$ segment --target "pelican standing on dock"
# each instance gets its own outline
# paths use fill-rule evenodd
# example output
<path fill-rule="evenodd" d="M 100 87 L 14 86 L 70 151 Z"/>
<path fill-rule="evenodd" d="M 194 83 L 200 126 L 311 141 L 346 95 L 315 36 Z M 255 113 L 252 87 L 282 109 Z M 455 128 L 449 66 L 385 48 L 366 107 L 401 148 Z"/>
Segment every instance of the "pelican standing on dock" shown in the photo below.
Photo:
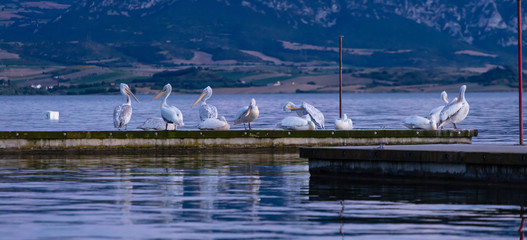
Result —
<path fill-rule="evenodd" d="M 113 115 L 114 119 L 114 124 L 115 128 L 118 128 L 119 130 L 124 127 L 126 131 L 129 122 L 131 118 L 132 112 L 131 101 L 130 96 L 139 103 L 140 103 L 133 93 L 132 94 L 131 90 L 127 84 L 121 82 L 120 87 L 120 91 L 122 95 L 126 96 L 126 103 L 119 105 L 115 107 Z"/>
<path fill-rule="evenodd" d="M 183 115 L 182 113 L 177 107 L 168 105 L 166 102 L 168 97 L 171 93 L 172 92 L 172 88 L 170 84 L 166 84 L 160 92 L 150 100 L 154 100 L 161 97 L 161 96 L 165 96 L 162 102 L 161 107 L 161 116 L 166 123 L 165 128 L 166 131 L 168 128 L 168 124 L 171 123 L 175 124 L 177 128 L 177 126 L 184 126 L 183 119 Z"/>
<path fill-rule="evenodd" d="M 312 122 L 318 127 L 322 129 L 324 129 L 324 115 L 316 108 L 308 103 L 304 102 L 300 105 L 297 105 L 291 102 L 288 102 L 283 108 L 284 111 L 287 112 L 295 111 L 299 117 L 303 117 L 304 115 L 308 115 L 311 119 Z"/>
<path fill-rule="evenodd" d="M 313 130 L 316 128 L 315 124 L 308 115 L 305 115 L 301 117 L 293 116 L 284 118 L 278 125 L 277 123 L 277 127 L 286 130 Z"/>
<path fill-rule="evenodd" d="M 450 123 L 452 123 L 455 129 L 457 129 L 456 123 L 460 122 L 465 119 L 469 112 L 469 105 L 465 98 L 466 85 L 462 85 L 460 88 L 460 92 L 458 97 L 456 101 L 453 101 L 447 105 L 443 108 L 439 115 L 439 123 L 438 127 L 442 127 Z"/>
<path fill-rule="evenodd" d="M 215 106 L 207 104 L 206 101 L 207 100 L 212 96 L 212 90 L 210 86 L 206 86 L 208 87 L 204 88 L 201 94 L 198 98 L 191 106 L 192 107 L 201 101 L 201 106 L 199 110 L 200 116 L 200 120 L 203 121 L 209 118 L 217 118 L 218 116 L 217 109 Z"/>
<path fill-rule="evenodd" d="M 252 98 L 249 106 L 245 106 L 239 109 L 236 114 L 235 117 L 234 125 L 242 123 L 244 124 L 244 127 L 246 130 L 245 123 L 248 123 L 249 129 L 250 130 L 252 130 L 251 127 L 250 123 L 258 118 L 259 114 L 259 110 L 254 98 Z"/>
<path fill-rule="evenodd" d="M 347 115 L 345 114 L 344 113 L 342 118 L 337 118 L 335 121 L 335 129 L 338 130 L 349 130 L 353 129 L 353 123 L 351 119 L 347 118 Z"/>

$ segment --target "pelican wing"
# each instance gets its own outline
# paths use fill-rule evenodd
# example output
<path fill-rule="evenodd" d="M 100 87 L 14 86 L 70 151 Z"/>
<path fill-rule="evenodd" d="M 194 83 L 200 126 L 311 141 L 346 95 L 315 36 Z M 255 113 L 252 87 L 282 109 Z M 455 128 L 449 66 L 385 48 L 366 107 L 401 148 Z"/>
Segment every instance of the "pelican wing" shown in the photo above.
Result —
<path fill-rule="evenodd" d="M 439 119 L 440 119 L 440 123 L 448 121 L 452 116 L 453 116 L 462 108 L 463 104 L 462 102 L 454 102 L 456 103 L 451 103 L 443 108 L 444 109 L 440 112 Z"/>
<path fill-rule="evenodd" d="M 123 127 L 130 121 L 132 113 L 132 109 L 131 105 L 125 104 L 121 104 L 114 109 L 114 115 L 113 113 L 114 119 L 114 126 L 117 128 L 121 128 Z"/>
<path fill-rule="evenodd" d="M 316 125 L 321 128 L 324 129 L 324 116 L 318 109 L 311 105 L 305 102 L 303 103 L 303 107 L 307 113 L 315 124 Z"/>
<path fill-rule="evenodd" d="M 119 128 L 120 126 L 120 114 L 122 110 L 123 105 L 119 105 L 114 108 L 113 116 L 114 122 L 114 126 L 115 128 Z"/>
<path fill-rule="evenodd" d="M 199 110 L 200 114 L 200 120 L 203 121 L 209 118 L 217 118 L 218 116 L 217 109 L 215 106 L 207 104 L 203 104 L 200 108 Z"/>
<path fill-rule="evenodd" d="M 244 123 L 244 120 L 246 115 L 249 108 L 249 106 L 244 106 L 239 109 L 236 114 L 235 117 L 234 125 L 242 123 Z"/>
<path fill-rule="evenodd" d="M 441 106 L 437 106 L 439 107 L 434 108 L 429 112 L 429 116 L 437 114 L 438 116 L 439 114 L 443 109 L 445 106 L 443 105 Z"/>
<path fill-rule="evenodd" d="M 182 126 L 184 125 L 183 120 L 183 114 L 177 107 L 168 105 L 161 108 L 161 113 L 162 117 L 165 121 L 169 123 L 173 123 L 177 125 L 178 126 Z"/>
<path fill-rule="evenodd" d="M 440 122 L 439 121 L 439 116 L 441 112 L 444 108 L 446 106 L 439 106 L 431 110 L 428 116 L 428 118 L 436 123 Z"/>

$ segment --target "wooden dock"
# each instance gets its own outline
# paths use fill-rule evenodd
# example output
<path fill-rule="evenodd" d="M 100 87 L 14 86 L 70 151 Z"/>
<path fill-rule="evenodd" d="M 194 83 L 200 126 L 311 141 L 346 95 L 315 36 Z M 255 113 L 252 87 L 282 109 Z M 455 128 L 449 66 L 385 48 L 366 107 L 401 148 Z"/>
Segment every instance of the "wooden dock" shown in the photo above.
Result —
<path fill-rule="evenodd" d="M 272 151 L 298 152 L 299 147 L 332 146 L 380 145 L 378 143 L 401 144 L 468 144 L 472 143 L 472 137 L 477 136 L 477 130 L 448 130 L 436 131 L 414 130 L 359 130 L 343 131 L 329 130 L 307 131 L 261 130 L 246 131 L 242 130 L 233 130 L 229 131 L 66 131 L 24 132 L 16 131 L 0 132 L 0 151 L 16 153 L 59 153 L 63 152 L 86 153 L 86 154 L 103 152 L 116 153 L 139 153 L 157 151 L 165 153 L 187 151 L 205 151 L 210 150 L 218 152 L 261 151 L 267 152 Z"/>
<path fill-rule="evenodd" d="M 312 176 L 327 176 L 349 178 L 376 178 L 407 179 L 416 178 L 432 180 L 460 180 L 509 183 L 518 182 L 527 183 L 527 146 L 499 145 L 463 145 L 435 144 L 433 145 L 399 145 L 373 146 L 330 147 L 300 148 L 300 156 L 309 159 L 309 168 Z"/>

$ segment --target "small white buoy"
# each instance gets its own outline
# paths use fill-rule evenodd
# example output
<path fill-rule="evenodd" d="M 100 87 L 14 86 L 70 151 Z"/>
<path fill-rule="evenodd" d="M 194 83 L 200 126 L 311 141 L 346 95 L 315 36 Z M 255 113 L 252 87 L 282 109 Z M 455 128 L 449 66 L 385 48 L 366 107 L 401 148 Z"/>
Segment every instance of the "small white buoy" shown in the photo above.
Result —
<path fill-rule="evenodd" d="M 53 120 L 59 120 L 59 112 L 55 111 L 46 111 L 46 119 Z"/>

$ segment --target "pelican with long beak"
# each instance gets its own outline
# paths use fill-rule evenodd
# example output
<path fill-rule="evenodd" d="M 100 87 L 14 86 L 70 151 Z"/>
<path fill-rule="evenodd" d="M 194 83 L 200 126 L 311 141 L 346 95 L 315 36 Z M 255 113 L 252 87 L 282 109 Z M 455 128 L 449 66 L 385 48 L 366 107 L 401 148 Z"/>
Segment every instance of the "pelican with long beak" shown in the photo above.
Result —
<path fill-rule="evenodd" d="M 191 106 L 192 107 L 201 101 L 201 106 L 199 110 L 200 116 L 200 120 L 203 121 L 209 118 L 217 118 L 218 116 L 217 109 L 215 106 L 207 104 L 206 101 L 207 100 L 212 96 L 212 90 L 210 86 L 206 86 L 208 87 L 204 88 L 201 94 L 198 98 Z"/>
<path fill-rule="evenodd" d="M 442 127 L 450 123 L 452 123 L 455 129 L 457 129 L 456 123 L 457 123 L 465 119 L 469 112 L 470 107 L 468 103 L 465 98 L 466 85 L 461 85 L 460 90 L 459 97 L 454 101 L 445 106 L 442 110 L 439 115 L 439 123 L 438 128 Z"/>
<path fill-rule="evenodd" d="M 119 130 L 124 127 L 125 129 L 126 130 L 132 114 L 131 100 L 130 96 L 139 103 L 140 103 L 133 93 L 131 92 L 130 87 L 126 84 L 121 82 L 120 87 L 120 91 L 122 95 L 126 96 L 126 103 L 116 106 L 113 113 L 114 123 L 115 128 L 118 128 Z"/>
<path fill-rule="evenodd" d="M 236 114 L 235 116 L 236 118 L 234 122 L 234 125 L 242 123 L 244 124 L 244 127 L 246 130 L 245 123 L 248 123 L 249 129 L 249 130 L 253 130 L 251 129 L 251 125 L 250 123 L 258 118 L 259 114 L 259 110 L 254 98 L 252 98 L 249 106 L 245 106 L 239 109 Z"/>
<path fill-rule="evenodd" d="M 184 126 L 183 119 L 183 115 L 182 113 L 177 107 L 168 105 L 166 101 L 167 101 L 168 96 L 172 93 L 172 88 L 170 84 L 166 84 L 160 92 L 150 100 L 154 100 L 161 97 L 162 96 L 164 96 L 164 98 L 161 105 L 161 116 L 166 123 L 165 128 L 166 131 L 168 128 L 168 124 L 171 123 L 175 124 L 177 126 Z"/>
<path fill-rule="evenodd" d="M 308 115 L 313 123 L 318 127 L 322 129 L 324 129 L 324 116 L 318 109 L 311 105 L 305 102 L 304 101 L 301 105 L 297 105 L 291 102 L 289 102 L 283 107 L 283 111 L 288 112 L 295 111 L 299 117 L 303 117 L 304 115 Z"/>

